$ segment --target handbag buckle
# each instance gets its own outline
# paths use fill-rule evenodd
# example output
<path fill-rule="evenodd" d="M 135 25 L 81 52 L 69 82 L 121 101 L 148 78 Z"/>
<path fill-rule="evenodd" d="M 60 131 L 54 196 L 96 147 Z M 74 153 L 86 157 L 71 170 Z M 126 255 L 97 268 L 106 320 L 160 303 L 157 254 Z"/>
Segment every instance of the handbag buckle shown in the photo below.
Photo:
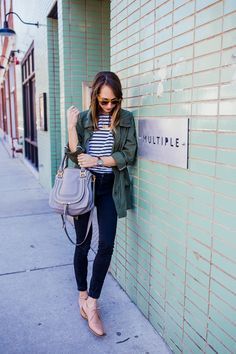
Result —
<path fill-rule="evenodd" d="M 62 170 L 58 170 L 57 175 L 57 177 L 62 178 L 63 176 L 63 171 Z"/>
<path fill-rule="evenodd" d="M 82 171 L 81 169 L 80 173 L 80 177 L 86 177 L 86 171 Z"/>

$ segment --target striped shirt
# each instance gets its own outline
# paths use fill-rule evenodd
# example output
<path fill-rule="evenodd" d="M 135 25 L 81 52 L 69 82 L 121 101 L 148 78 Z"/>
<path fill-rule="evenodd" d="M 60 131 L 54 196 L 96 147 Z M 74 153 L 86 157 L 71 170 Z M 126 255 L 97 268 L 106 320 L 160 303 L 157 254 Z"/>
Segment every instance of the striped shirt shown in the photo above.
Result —
<path fill-rule="evenodd" d="M 92 137 L 89 142 L 89 151 L 88 153 L 93 156 L 99 157 L 106 156 L 110 156 L 112 152 L 113 142 L 114 144 L 114 138 L 111 130 L 109 129 L 111 124 L 111 116 L 109 115 L 99 115 L 98 120 L 98 130 L 94 131 Z M 99 173 L 112 173 L 112 168 L 110 167 L 100 166 L 96 166 L 88 169 L 92 171 Z"/>

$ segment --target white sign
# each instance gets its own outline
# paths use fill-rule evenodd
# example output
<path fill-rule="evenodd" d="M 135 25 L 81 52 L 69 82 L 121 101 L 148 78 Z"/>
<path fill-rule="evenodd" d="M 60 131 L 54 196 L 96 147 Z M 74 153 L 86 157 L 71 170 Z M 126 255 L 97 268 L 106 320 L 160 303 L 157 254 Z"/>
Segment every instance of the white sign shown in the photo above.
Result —
<path fill-rule="evenodd" d="M 139 156 L 146 159 L 160 162 L 166 164 L 184 168 L 188 168 L 188 146 L 189 118 L 156 118 L 154 119 L 140 119 L 139 121 L 138 132 Z"/>

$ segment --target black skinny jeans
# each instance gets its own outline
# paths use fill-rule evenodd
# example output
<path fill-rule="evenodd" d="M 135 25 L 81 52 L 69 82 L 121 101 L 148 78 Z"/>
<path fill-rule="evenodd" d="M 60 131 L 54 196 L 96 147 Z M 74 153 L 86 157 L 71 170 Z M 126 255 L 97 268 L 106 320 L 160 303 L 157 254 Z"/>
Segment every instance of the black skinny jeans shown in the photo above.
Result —
<path fill-rule="evenodd" d="M 91 297 L 98 299 L 100 295 L 106 274 L 108 270 L 113 252 L 117 223 L 117 214 L 112 196 L 112 189 L 114 181 L 114 174 L 105 174 L 93 173 L 96 175 L 95 188 L 95 204 L 97 208 L 97 213 L 99 233 L 98 250 L 94 260 L 91 280 L 89 290 L 88 292 Z M 78 291 L 83 291 L 87 290 L 87 273 L 88 261 L 87 257 L 91 242 L 92 236 L 92 227 L 91 225 L 86 241 L 80 246 L 76 246 L 74 256 L 74 268 Z M 89 211 L 88 213 L 78 216 L 78 219 L 74 217 L 74 224 L 75 226 L 77 243 L 83 242 L 87 229 L 87 225 L 89 217 Z"/>

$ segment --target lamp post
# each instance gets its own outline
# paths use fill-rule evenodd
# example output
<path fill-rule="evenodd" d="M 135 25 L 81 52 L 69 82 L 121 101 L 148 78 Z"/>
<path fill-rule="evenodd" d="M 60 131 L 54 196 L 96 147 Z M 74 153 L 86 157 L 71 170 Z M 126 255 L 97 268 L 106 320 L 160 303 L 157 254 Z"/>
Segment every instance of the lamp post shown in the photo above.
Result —
<path fill-rule="evenodd" d="M 9 37 L 15 36 L 16 35 L 15 31 L 8 26 L 8 21 L 6 19 L 10 14 L 14 14 L 15 15 L 19 18 L 21 22 L 27 25 L 33 25 L 39 27 L 39 22 L 35 23 L 27 22 L 23 21 L 18 14 L 12 11 L 9 11 L 5 16 L 4 24 L 3 28 L 0 29 L 0 36 Z"/>

